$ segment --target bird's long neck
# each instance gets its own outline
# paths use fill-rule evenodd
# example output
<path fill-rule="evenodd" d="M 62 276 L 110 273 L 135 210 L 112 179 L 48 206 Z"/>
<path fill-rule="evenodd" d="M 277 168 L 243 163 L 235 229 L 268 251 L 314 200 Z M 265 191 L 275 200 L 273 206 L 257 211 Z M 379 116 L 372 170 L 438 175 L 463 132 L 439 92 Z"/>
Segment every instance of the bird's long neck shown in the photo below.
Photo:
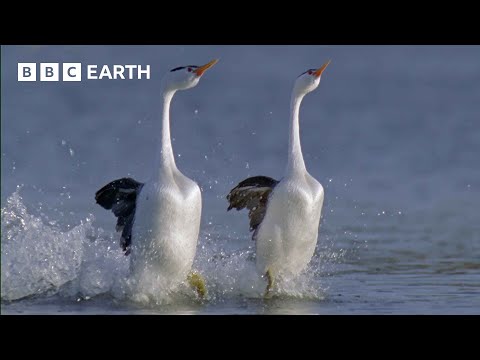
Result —
<path fill-rule="evenodd" d="M 298 94 L 294 92 L 291 97 L 290 114 L 290 131 L 288 160 L 287 169 L 286 168 L 287 173 L 301 172 L 305 172 L 306 170 L 301 148 L 299 125 L 299 114 L 300 106 L 304 96 L 304 94 Z"/>
<path fill-rule="evenodd" d="M 175 92 L 171 90 L 163 90 L 162 93 L 162 118 L 161 131 L 160 146 L 157 163 L 158 169 L 161 174 L 166 172 L 170 172 L 176 168 L 176 166 L 172 147 L 170 129 L 170 105 Z"/>

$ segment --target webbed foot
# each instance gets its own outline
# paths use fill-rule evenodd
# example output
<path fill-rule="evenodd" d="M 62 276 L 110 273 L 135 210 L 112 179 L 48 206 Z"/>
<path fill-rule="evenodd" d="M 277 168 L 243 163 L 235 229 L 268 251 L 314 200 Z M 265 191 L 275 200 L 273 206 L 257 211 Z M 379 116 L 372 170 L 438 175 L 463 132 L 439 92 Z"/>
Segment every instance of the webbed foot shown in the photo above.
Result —
<path fill-rule="evenodd" d="M 267 286 L 264 295 L 265 298 L 270 298 L 271 296 L 271 291 L 273 288 L 275 281 L 274 275 L 270 269 L 268 269 L 265 275 L 267 279 Z"/>
<path fill-rule="evenodd" d="M 207 291 L 204 278 L 200 274 L 195 272 L 191 272 L 187 277 L 187 280 L 191 287 L 196 291 L 200 298 L 204 298 L 206 296 L 207 292 Z"/>

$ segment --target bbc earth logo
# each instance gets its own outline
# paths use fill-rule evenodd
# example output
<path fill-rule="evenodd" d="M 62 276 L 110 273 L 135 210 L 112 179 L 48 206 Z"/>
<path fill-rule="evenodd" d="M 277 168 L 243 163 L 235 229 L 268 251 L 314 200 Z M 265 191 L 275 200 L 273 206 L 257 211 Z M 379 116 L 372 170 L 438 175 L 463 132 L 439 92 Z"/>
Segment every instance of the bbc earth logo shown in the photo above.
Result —
<path fill-rule="evenodd" d="M 80 63 L 18 63 L 18 81 L 27 82 L 37 81 L 46 82 L 56 82 L 61 80 L 65 82 L 82 81 L 82 64 Z M 86 76 L 83 77 L 87 80 L 135 80 L 150 79 L 150 65 L 146 65 L 144 69 L 141 65 L 105 65 L 101 66 L 95 65 L 86 65 Z M 62 70 L 60 75 L 60 69 Z"/>

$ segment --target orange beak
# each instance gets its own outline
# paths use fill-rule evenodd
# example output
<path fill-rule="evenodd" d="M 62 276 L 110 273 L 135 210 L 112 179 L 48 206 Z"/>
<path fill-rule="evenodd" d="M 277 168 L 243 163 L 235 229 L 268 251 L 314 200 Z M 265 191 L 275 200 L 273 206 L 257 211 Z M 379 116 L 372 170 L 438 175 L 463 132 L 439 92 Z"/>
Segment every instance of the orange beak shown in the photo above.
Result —
<path fill-rule="evenodd" d="M 323 72 L 329 64 L 330 64 L 331 60 L 329 60 L 318 69 L 314 72 L 315 77 L 317 77 L 317 78 L 321 76 Z"/>
<path fill-rule="evenodd" d="M 218 62 L 218 59 L 215 59 L 206 64 L 197 68 L 194 72 L 199 76 L 203 75 L 203 73 Z"/>

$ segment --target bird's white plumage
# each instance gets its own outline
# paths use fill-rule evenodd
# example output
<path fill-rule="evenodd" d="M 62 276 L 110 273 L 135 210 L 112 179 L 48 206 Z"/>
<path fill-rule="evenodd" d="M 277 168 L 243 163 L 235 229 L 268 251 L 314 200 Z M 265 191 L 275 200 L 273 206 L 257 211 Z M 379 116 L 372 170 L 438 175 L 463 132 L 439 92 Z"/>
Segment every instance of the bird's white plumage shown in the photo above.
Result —
<path fill-rule="evenodd" d="M 292 92 L 291 103 L 290 130 L 288 157 L 288 162 L 284 176 L 274 188 L 269 197 L 266 212 L 256 237 L 256 259 L 257 269 L 262 275 L 269 271 L 272 276 L 283 278 L 295 277 L 306 268 L 314 253 L 317 244 L 318 234 L 324 199 L 324 190 L 322 185 L 308 173 L 306 169 L 301 148 L 299 128 L 299 112 L 301 103 L 305 95 L 318 87 L 321 74 L 328 64 L 328 63 L 318 70 L 311 69 L 297 79 Z"/>
<path fill-rule="evenodd" d="M 275 274 L 286 278 L 298 275 L 306 267 L 314 253 L 317 241 L 319 224 L 324 198 L 324 193 L 322 185 L 307 173 L 297 173 L 283 178 L 275 188 L 270 196 L 267 211 L 258 232 L 256 240 L 256 255 L 258 271 L 263 274 L 268 270 Z"/>
<path fill-rule="evenodd" d="M 192 266 L 195 256 L 199 231 L 202 207 L 200 189 L 196 183 L 176 169 L 168 173 L 163 174 L 156 182 L 147 182 L 139 195 L 137 202 L 136 218 L 133 228 L 133 237 L 131 255 L 131 270 L 134 275 L 141 278 L 156 276 L 158 281 L 166 287 L 177 284 L 185 280 Z"/>

